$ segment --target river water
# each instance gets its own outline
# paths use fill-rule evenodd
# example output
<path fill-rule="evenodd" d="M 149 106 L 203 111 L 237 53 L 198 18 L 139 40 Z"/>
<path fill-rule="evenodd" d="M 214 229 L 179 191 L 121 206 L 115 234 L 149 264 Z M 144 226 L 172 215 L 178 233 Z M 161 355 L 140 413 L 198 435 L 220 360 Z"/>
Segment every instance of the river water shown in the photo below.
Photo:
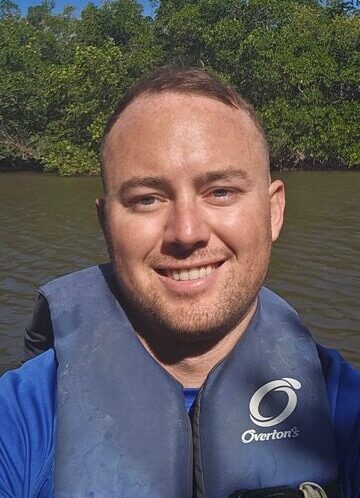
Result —
<path fill-rule="evenodd" d="M 360 245 L 359 206 L 360 174 L 355 172 L 287 172 L 275 175 L 285 182 L 287 190 L 286 224 L 280 239 L 275 245 L 267 285 L 283 296 L 296 308 L 319 342 L 338 349 L 356 366 L 360 368 L 360 343 L 359 318 L 360 278 L 359 251 Z M 99 178 L 63 178 L 31 173 L 1 173 L 0 178 L 0 372 L 16 366 L 22 357 L 23 329 L 31 314 L 37 286 L 57 276 L 106 260 L 107 253 L 96 219 L 94 199 L 102 191 Z"/>

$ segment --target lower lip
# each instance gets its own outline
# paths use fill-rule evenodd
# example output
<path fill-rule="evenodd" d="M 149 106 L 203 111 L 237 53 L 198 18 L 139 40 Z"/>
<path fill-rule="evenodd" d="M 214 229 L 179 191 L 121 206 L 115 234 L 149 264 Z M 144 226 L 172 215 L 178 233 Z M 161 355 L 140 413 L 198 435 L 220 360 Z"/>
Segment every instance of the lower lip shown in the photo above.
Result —
<path fill-rule="evenodd" d="M 219 275 L 224 264 L 223 264 L 218 267 L 210 274 L 204 277 L 198 279 L 181 281 L 183 280 L 176 280 L 162 275 L 157 273 L 157 275 L 161 283 L 169 290 L 178 294 L 188 294 L 200 292 L 206 289 L 214 284 Z"/>

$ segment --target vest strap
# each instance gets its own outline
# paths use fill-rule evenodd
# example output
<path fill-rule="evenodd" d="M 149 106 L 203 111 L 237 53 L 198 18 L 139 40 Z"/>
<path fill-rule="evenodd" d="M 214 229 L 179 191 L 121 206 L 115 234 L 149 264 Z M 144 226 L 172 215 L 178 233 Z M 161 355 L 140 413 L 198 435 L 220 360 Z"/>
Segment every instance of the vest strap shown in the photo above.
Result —
<path fill-rule="evenodd" d="M 304 498 L 303 492 L 298 489 L 290 488 L 286 486 L 280 486 L 278 487 L 266 488 L 254 490 L 239 490 L 232 494 L 229 498 Z"/>
<path fill-rule="evenodd" d="M 289 486 L 282 486 L 267 488 L 248 490 L 239 490 L 233 493 L 229 498 L 337 498 L 341 497 L 341 493 L 338 482 L 334 481 L 323 488 L 315 483 L 309 482 L 305 482 L 300 485 L 298 489 L 287 487 Z"/>

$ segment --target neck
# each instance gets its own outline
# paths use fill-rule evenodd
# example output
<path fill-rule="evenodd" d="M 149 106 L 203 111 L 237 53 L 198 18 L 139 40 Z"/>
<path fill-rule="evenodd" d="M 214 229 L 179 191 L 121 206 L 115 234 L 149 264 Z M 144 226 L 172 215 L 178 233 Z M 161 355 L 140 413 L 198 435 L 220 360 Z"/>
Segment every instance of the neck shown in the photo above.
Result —
<path fill-rule="evenodd" d="M 249 309 L 246 315 L 240 323 L 224 337 L 217 342 L 210 348 L 202 348 L 194 350 L 194 348 L 183 345 L 183 350 L 182 354 L 177 356 L 175 360 L 173 354 L 164 355 L 163 352 L 160 356 L 155 349 L 144 337 L 139 336 L 139 339 L 147 350 L 164 369 L 186 388 L 198 388 L 202 386 L 211 370 L 232 351 L 235 346 L 248 326 L 255 312 L 257 304 L 256 299 Z"/>

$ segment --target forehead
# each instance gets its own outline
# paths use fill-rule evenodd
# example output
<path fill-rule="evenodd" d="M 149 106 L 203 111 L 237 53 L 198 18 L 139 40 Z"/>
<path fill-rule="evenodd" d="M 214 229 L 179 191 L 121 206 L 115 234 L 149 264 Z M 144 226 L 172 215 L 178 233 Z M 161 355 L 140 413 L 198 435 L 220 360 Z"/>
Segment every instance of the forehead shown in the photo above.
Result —
<path fill-rule="evenodd" d="M 254 175 L 267 174 L 268 162 L 267 150 L 259 130 L 245 111 L 233 108 L 205 96 L 182 94 L 168 92 L 163 94 L 148 95 L 140 96 L 125 109 L 109 133 L 104 149 L 103 162 L 105 173 L 105 182 L 108 186 L 130 176 L 156 174 L 173 176 L 177 174 L 186 175 L 204 173 L 208 169 L 241 168 Z"/>

